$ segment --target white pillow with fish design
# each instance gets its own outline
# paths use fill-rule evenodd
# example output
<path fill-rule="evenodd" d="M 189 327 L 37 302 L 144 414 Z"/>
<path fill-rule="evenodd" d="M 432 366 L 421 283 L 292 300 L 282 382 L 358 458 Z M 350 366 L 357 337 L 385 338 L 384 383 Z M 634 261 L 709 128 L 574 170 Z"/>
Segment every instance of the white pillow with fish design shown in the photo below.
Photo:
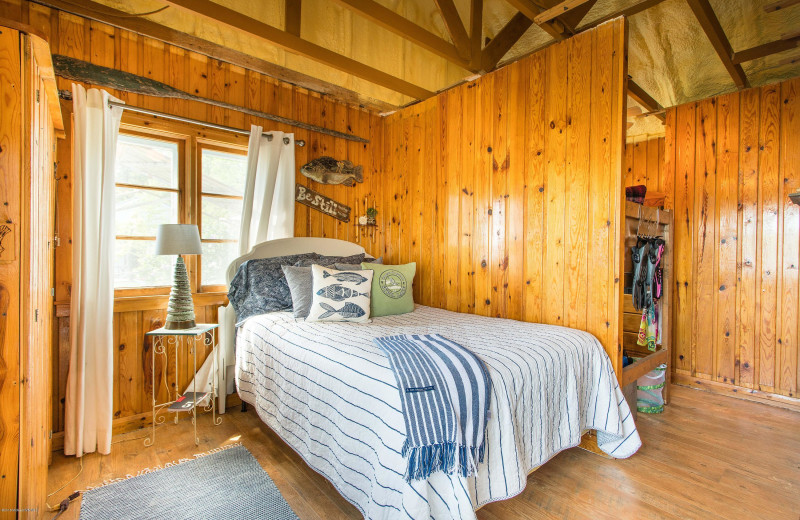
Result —
<path fill-rule="evenodd" d="M 370 303 L 373 271 L 367 270 L 353 270 L 341 271 L 312 264 L 312 302 L 307 321 L 370 322 Z"/>

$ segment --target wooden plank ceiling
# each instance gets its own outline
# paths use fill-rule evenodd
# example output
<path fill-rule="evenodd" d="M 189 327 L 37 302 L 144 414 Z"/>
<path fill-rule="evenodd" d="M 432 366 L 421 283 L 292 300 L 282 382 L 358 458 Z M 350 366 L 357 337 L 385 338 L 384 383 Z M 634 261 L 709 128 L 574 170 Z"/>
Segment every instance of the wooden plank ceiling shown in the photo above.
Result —
<path fill-rule="evenodd" d="M 749 75 L 756 75 L 759 83 L 765 75 L 746 65 L 788 51 L 800 45 L 800 35 L 797 30 L 765 37 L 762 29 L 759 44 L 748 47 L 733 46 L 723 26 L 730 26 L 728 11 L 746 0 L 717 0 L 712 3 L 725 11 L 727 24 L 723 24 L 710 0 L 533 0 L 298 0 L 232 0 L 88 1 L 77 3 L 70 0 L 32 0 L 37 3 L 95 19 L 185 47 L 234 64 L 263 72 L 280 79 L 382 111 L 423 100 L 448 87 L 492 70 L 510 60 L 620 16 L 645 20 L 642 25 L 653 24 L 647 13 L 669 3 L 669 9 L 684 8 L 682 18 L 669 21 L 672 26 L 700 27 L 705 38 L 702 47 L 715 58 L 697 66 L 696 78 L 721 66 L 729 79 L 717 80 L 716 91 L 750 87 Z M 631 48 L 631 97 L 648 113 L 653 112 L 663 121 L 663 107 L 684 101 L 685 92 L 673 96 L 657 86 L 670 78 L 652 78 L 658 71 L 636 66 L 640 50 Z M 761 15 L 776 17 L 800 10 L 792 0 L 764 3 Z M 796 60 L 783 58 L 782 67 L 797 68 Z M 642 39 L 633 23 L 631 45 Z M 685 51 L 672 44 L 676 56 Z M 704 97 L 708 91 L 693 89 Z M 670 61 L 675 56 L 665 56 L 661 61 Z M 692 91 L 690 84 L 682 89 Z"/>

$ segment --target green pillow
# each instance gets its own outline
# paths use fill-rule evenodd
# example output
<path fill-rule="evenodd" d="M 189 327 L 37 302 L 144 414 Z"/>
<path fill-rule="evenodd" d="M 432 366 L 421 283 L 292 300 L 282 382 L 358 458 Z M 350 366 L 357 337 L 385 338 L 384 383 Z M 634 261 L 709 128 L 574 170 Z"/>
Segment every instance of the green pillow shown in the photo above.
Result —
<path fill-rule="evenodd" d="M 416 263 L 412 262 L 404 265 L 386 265 L 363 262 L 360 268 L 374 271 L 372 283 L 371 316 L 376 317 L 408 313 L 414 311 L 414 305 L 412 287 L 416 269 Z"/>

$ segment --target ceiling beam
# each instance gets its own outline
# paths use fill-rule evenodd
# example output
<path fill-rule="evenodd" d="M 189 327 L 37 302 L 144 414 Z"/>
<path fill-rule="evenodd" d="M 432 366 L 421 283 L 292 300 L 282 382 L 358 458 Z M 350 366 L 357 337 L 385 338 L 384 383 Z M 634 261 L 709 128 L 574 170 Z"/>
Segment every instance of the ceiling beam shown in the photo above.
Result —
<path fill-rule="evenodd" d="M 567 13 L 590 2 L 595 3 L 591 0 L 564 0 L 556 5 L 542 12 L 533 19 L 535 23 L 540 24 L 554 19 L 557 17 Z"/>
<path fill-rule="evenodd" d="M 456 46 L 423 28 L 404 17 L 378 3 L 373 0 L 332 0 L 340 5 L 351 10 L 359 15 L 417 45 L 449 61 L 466 69 L 469 67 L 468 57 L 460 54 Z M 180 2 L 190 4 L 193 2 Z"/>
<path fill-rule="evenodd" d="M 781 0 L 770 3 L 764 6 L 764 12 L 772 12 L 780 10 L 798 4 L 800 4 L 800 0 Z"/>
<path fill-rule="evenodd" d="M 800 35 L 767 43 L 741 51 L 733 53 L 732 60 L 734 64 L 739 64 L 795 48 L 800 46 Z"/>
<path fill-rule="evenodd" d="M 738 88 L 747 88 L 749 84 L 741 65 L 734 63 L 732 59 L 733 52 L 730 44 L 708 0 L 688 0 L 689 5 L 718 55 L 720 59 Z"/>
<path fill-rule="evenodd" d="M 483 0 L 471 0 L 470 5 L 470 69 L 477 70 L 481 68 L 483 40 L 482 38 L 483 20 Z"/>
<path fill-rule="evenodd" d="M 653 7 L 667 0 L 640 0 L 639 2 L 628 7 L 607 15 L 584 26 L 581 26 L 579 30 L 584 31 L 590 29 L 620 16 L 630 17 Z"/>
<path fill-rule="evenodd" d="M 658 112 L 663 110 L 663 108 L 658 102 L 636 83 L 629 78 L 627 82 L 627 94 L 638 103 L 644 107 L 649 112 Z M 665 120 L 665 116 L 663 113 L 653 114 L 663 122 Z"/>
<path fill-rule="evenodd" d="M 301 28 L 301 22 L 302 0 L 284 0 L 285 8 L 285 30 L 289 33 L 299 37 Z"/>
<path fill-rule="evenodd" d="M 453 0 L 435 0 L 436 3 L 452 41 L 461 56 L 465 58 L 470 58 L 470 38 L 462 21 Z"/>
<path fill-rule="evenodd" d="M 355 92 L 341 87 L 229 48 L 176 30 L 141 17 L 131 17 L 129 13 L 117 10 L 90 0 L 82 0 L 80 4 L 67 0 L 31 0 L 32 2 L 46 7 L 105 24 L 144 36 L 190 51 L 198 53 L 213 59 L 236 65 L 309 90 L 325 94 L 347 103 L 359 104 L 378 111 L 392 110 L 394 105 L 366 97 Z"/>
<path fill-rule="evenodd" d="M 537 5 L 530 0 L 508 0 L 506 1 L 514 7 L 530 20 L 534 21 L 536 17 L 546 9 Z M 571 32 L 558 20 L 550 20 L 538 26 L 540 27 L 557 40 L 562 40 L 570 36 Z"/>
<path fill-rule="evenodd" d="M 416 99 L 425 99 L 434 95 L 433 92 L 342 55 L 247 16 L 243 14 L 208 0 L 166 0 L 168 4 L 222 23 L 240 31 L 259 37 L 290 52 L 304 57 Z"/>
<path fill-rule="evenodd" d="M 572 30 L 573 33 L 577 33 L 576 29 L 584 18 L 592 8 L 596 4 L 598 0 L 591 0 L 569 11 L 558 18 L 565 26 Z"/>
<path fill-rule="evenodd" d="M 483 51 L 482 66 L 482 71 L 489 71 L 493 69 L 502 58 L 521 37 L 534 22 L 520 12 L 513 17 L 487 45 Z"/>

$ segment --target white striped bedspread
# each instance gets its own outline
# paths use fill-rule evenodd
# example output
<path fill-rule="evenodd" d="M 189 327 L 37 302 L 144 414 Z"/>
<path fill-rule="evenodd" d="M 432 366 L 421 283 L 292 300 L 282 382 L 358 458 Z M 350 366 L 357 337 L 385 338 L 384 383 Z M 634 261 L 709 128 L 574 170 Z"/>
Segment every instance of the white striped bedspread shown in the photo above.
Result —
<path fill-rule="evenodd" d="M 613 458 L 628 458 L 642 445 L 605 350 L 592 334 L 568 328 L 472 315 L 419 306 L 410 314 L 375 318 L 371 323 L 297 322 L 288 311 L 250 317 L 237 331 L 236 379 L 240 397 L 255 407 L 260 418 L 369 519 L 473 519 L 480 505 L 516 496 L 525 488 L 528 474 L 562 450 L 578 445 L 585 430 L 598 429 L 598 445 Z M 372 343 L 373 338 L 401 334 L 439 334 L 472 350 L 485 362 L 493 379 L 485 459 L 473 478 L 436 472 L 426 480 L 405 482 L 404 474 L 407 464 L 401 454 L 406 435 L 398 388 L 387 357 Z"/>

